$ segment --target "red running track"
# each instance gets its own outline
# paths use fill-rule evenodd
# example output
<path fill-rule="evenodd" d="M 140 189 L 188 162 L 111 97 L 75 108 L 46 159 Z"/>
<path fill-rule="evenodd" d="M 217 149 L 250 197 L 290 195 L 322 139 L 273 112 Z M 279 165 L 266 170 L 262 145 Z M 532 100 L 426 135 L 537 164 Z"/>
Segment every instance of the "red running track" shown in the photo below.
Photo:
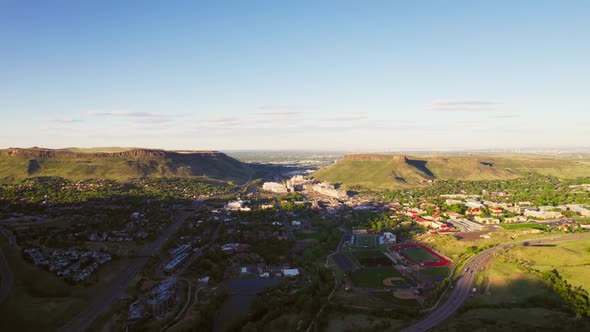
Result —
<path fill-rule="evenodd" d="M 407 260 L 413 264 L 422 266 L 433 267 L 443 267 L 451 264 L 450 260 L 431 249 L 425 246 L 417 244 L 401 244 L 392 247 L 391 250 L 397 251 Z M 439 260 L 435 262 L 433 261 L 416 261 L 411 258 L 404 253 L 399 251 L 401 249 L 406 249 L 409 248 L 421 248 L 427 251 L 434 256 Z"/>

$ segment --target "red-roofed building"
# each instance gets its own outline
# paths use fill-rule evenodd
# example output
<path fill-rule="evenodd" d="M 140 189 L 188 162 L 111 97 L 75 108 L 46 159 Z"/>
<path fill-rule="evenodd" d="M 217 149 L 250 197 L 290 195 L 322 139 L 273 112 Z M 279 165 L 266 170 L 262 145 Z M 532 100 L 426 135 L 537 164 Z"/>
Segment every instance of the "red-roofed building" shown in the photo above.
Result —
<path fill-rule="evenodd" d="M 499 215 L 503 213 L 503 209 L 498 207 L 490 207 L 489 209 L 490 213 L 495 215 Z"/>
<path fill-rule="evenodd" d="M 471 215 L 477 215 L 481 214 L 482 210 L 479 208 L 471 208 L 466 211 L 466 214 Z"/>

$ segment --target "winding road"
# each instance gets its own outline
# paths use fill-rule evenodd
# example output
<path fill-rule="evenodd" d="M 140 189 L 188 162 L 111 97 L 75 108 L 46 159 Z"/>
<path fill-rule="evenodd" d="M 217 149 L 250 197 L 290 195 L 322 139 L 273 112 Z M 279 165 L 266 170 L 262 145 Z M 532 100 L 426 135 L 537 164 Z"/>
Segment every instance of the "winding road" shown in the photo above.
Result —
<path fill-rule="evenodd" d="M 508 249 L 518 243 L 522 243 L 527 242 L 529 245 L 577 240 L 590 238 L 590 234 L 573 236 L 564 236 L 552 238 L 548 238 L 529 240 L 523 240 L 516 242 L 505 243 L 483 251 L 471 258 L 466 264 L 463 270 L 457 280 L 452 292 L 446 302 L 424 319 L 402 330 L 404 332 L 419 332 L 426 331 L 436 326 L 452 315 L 465 301 L 471 293 L 477 269 L 488 261 L 496 253 Z"/>

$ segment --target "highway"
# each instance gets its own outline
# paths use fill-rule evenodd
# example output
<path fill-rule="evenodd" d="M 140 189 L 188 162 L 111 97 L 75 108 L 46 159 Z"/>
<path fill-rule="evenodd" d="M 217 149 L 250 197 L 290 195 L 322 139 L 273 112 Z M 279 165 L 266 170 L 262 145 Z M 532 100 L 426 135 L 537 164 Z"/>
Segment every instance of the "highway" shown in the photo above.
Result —
<path fill-rule="evenodd" d="M 424 319 L 402 330 L 404 332 L 419 332 L 426 331 L 436 326 L 452 315 L 465 301 L 469 296 L 472 290 L 474 280 L 477 270 L 484 264 L 496 253 L 508 249 L 518 243 L 522 243 L 526 242 L 530 245 L 568 241 L 590 238 L 590 234 L 586 234 L 575 236 L 561 236 L 561 237 L 526 240 L 501 244 L 496 247 L 485 250 L 476 255 L 469 260 L 457 280 L 452 292 L 446 302 Z"/>
<path fill-rule="evenodd" d="M 125 289 L 129 283 L 140 271 L 147 262 L 150 256 L 157 254 L 160 250 L 163 244 L 167 241 L 170 236 L 176 232 L 188 216 L 189 213 L 182 208 L 175 221 L 144 251 L 141 257 L 135 258 L 125 270 L 121 272 L 111 281 L 109 285 L 104 287 L 104 291 L 96 295 L 85 309 L 66 324 L 60 330 L 66 332 L 72 332 L 85 331 L 98 316 L 110 309 L 114 301 L 121 297 L 125 294 Z M 195 201 L 192 206 L 197 209 L 202 201 Z"/>

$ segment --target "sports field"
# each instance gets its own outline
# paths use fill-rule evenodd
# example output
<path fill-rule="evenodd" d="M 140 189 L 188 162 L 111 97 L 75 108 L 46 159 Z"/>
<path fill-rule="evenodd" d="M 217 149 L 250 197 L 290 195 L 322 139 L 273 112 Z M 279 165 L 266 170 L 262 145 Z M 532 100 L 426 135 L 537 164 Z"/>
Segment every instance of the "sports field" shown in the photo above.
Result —
<path fill-rule="evenodd" d="M 416 247 L 414 248 L 408 248 L 404 250 L 405 255 L 416 261 L 423 262 L 438 261 L 438 258 L 432 254 L 428 251 L 421 247 Z"/>
<path fill-rule="evenodd" d="M 351 252 L 354 257 L 356 258 L 358 262 L 364 266 L 390 266 L 394 263 L 379 250 L 377 249 L 370 250 L 362 249 L 358 249 Z"/>
<path fill-rule="evenodd" d="M 385 288 L 383 281 L 388 278 L 397 277 L 402 277 L 401 273 L 396 270 L 392 267 L 388 267 L 384 268 L 371 268 L 363 269 L 356 271 L 352 273 L 351 278 L 355 286 L 356 287 L 363 288 L 380 289 Z"/>
<path fill-rule="evenodd" d="M 357 247 L 364 248 L 375 248 L 376 246 L 376 239 L 377 237 L 373 235 L 356 235 L 355 237 L 355 241 L 354 245 Z"/>
<path fill-rule="evenodd" d="M 418 244 L 413 244 L 403 244 L 397 245 L 391 248 L 391 250 L 396 252 L 407 260 L 411 263 L 417 265 L 431 267 L 441 267 L 446 266 L 451 264 L 451 261 L 429 248 L 425 246 Z"/>

